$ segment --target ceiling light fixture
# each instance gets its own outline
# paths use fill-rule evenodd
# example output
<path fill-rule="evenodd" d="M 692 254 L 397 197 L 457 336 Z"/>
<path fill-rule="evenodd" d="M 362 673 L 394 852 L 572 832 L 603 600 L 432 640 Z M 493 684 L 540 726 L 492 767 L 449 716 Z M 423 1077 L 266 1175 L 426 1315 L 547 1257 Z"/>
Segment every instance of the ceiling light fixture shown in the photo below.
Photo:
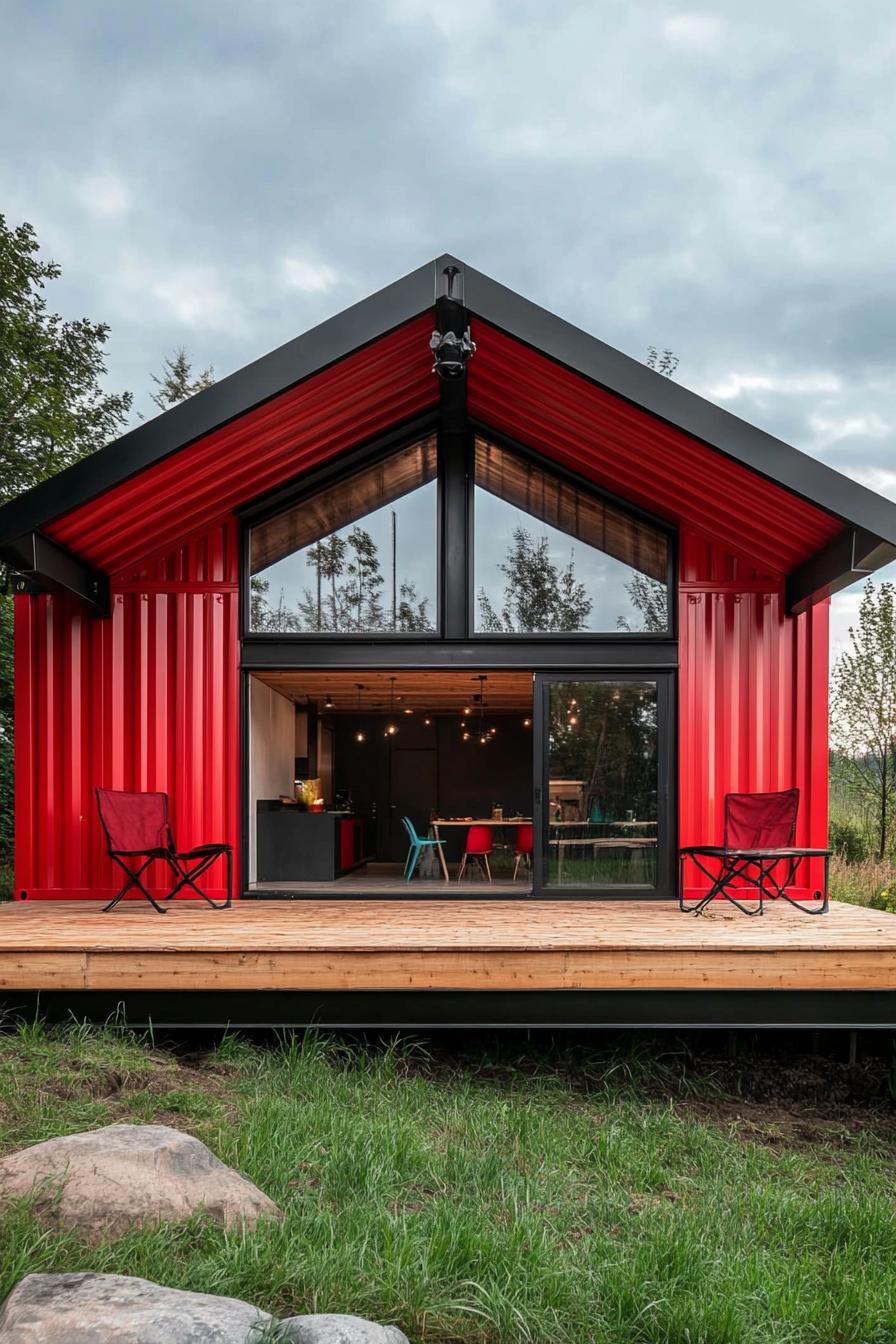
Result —
<path fill-rule="evenodd" d="M 367 741 L 367 736 L 360 723 L 354 735 L 356 743 L 363 743 Z M 358 703 L 357 710 L 360 718 L 362 711 L 361 696 L 364 686 L 362 683 L 355 683 L 358 693 Z"/>

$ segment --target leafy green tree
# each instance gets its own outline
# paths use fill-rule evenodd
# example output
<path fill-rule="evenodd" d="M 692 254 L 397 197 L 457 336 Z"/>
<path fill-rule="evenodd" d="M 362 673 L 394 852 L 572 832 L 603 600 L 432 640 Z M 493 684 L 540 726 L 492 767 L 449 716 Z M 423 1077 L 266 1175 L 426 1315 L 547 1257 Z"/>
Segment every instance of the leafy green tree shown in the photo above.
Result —
<path fill-rule="evenodd" d="M 61 267 L 40 257 L 38 240 L 30 223 L 10 227 L 0 214 L 0 502 L 4 502 L 82 458 L 112 438 L 122 429 L 133 401 L 130 393 L 108 393 L 101 388 L 106 369 L 105 347 L 109 326 L 83 319 L 67 320 L 49 311 L 44 293 L 47 282 L 59 277 Z"/>
<path fill-rule="evenodd" d="M 634 622 L 630 616 L 621 616 L 617 618 L 617 628 L 628 632 L 651 633 L 667 633 L 669 629 L 669 596 L 666 584 L 640 572 L 636 572 L 626 584 L 625 588 L 633 607 L 640 615 L 640 621 Z"/>
<path fill-rule="evenodd" d="M 402 633 L 430 632 L 433 628 L 428 611 L 429 598 L 418 597 L 416 586 L 413 582 L 404 582 L 400 585 L 399 600 L 397 611 L 397 629 Z"/>
<path fill-rule="evenodd" d="M 61 274 L 58 264 L 42 258 L 34 229 L 27 222 L 11 227 L 0 214 L 0 502 L 5 502 L 94 451 L 122 430 L 131 406 L 131 394 L 105 392 L 107 325 L 83 319 L 66 320 L 48 309 L 45 288 Z M 12 603 L 8 596 L 0 596 L 0 865 L 8 861 L 12 844 L 13 816 L 12 776 L 13 726 Z"/>
<path fill-rule="evenodd" d="M 557 631 L 578 631 L 584 629 L 593 605 L 583 584 L 577 580 L 573 558 L 562 570 L 551 560 L 547 535 L 536 538 L 525 528 L 518 526 L 513 530 L 511 548 L 499 568 L 505 578 L 504 597 L 500 612 L 496 612 L 485 590 L 479 589 L 480 627 L 485 632 L 519 633 Z"/>
<path fill-rule="evenodd" d="M 849 628 L 850 647 L 840 655 L 833 669 L 831 685 L 831 741 L 850 773 L 854 794 L 872 810 L 878 860 L 884 858 L 890 846 L 896 797 L 896 588 L 891 582 L 875 586 L 870 579 L 865 586 L 859 609 L 858 626 Z"/>
<path fill-rule="evenodd" d="M 151 399 L 162 412 L 193 395 L 212 386 L 215 382 L 214 369 L 211 365 L 193 377 L 192 364 L 187 355 L 185 348 L 181 346 L 176 349 L 173 355 L 164 360 L 161 376 L 151 375 L 153 381 L 157 386 L 158 391 L 151 393 Z"/>

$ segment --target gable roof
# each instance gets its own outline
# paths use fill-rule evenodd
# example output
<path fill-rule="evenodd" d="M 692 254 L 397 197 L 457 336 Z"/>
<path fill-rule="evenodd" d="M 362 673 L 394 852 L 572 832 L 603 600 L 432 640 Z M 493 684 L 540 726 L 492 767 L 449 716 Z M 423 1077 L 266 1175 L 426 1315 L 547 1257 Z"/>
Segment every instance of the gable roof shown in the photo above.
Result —
<path fill-rule="evenodd" d="M 216 498 L 228 510 L 312 463 L 436 406 L 439 394 L 425 337 L 450 268 L 457 268 L 455 296 L 464 306 L 480 346 L 469 367 L 470 412 L 536 447 L 554 440 L 551 453 L 575 465 L 587 450 L 594 459 L 594 477 L 612 487 L 614 470 L 622 478 L 631 443 L 597 454 L 596 442 L 613 447 L 610 420 L 630 418 L 642 443 L 648 416 L 664 441 L 649 461 L 633 464 L 650 507 L 652 497 L 643 472 L 665 473 L 671 499 L 677 466 L 679 485 L 712 453 L 718 475 L 751 473 L 759 499 L 756 519 L 743 509 L 745 534 L 765 521 L 764 562 L 792 577 L 794 609 L 896 557 L 896 504 L 653 371 L 447 254 L 431 262 L 152 420 L 0 508 L 0 551 L 16 563 L 22 535 L 42 530 L 94 566 L 116 570 L 147 552 L 142 530 L 164 531 L 159 491 L 168 490 L 178 506 L 172 518 L 183 535 L 189 528 L 182 485 L 188 473 L 192 489 L 203 472 L 203 505 Z"/>

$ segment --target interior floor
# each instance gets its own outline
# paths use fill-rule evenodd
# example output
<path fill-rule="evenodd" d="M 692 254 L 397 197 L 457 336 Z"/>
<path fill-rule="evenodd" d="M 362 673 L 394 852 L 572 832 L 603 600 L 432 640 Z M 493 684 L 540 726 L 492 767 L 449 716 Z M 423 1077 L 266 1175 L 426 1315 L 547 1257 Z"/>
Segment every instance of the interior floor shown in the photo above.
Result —
<path fill-rule="evenodd" d="M 428 896 L 447 898 L 471 896 L 489 898 L 511 897 L 524 898 L 531 895 L 532 886 L 528 870 L 521 871 L 516 881 L 497 876 L 490 882 L 478 876 L 458 882 L 455 875 L 456 864 L 451 866 L 449 883 L 440 878 L 415 877 L 409 882 L 404 880 L 402 863 L 371 862 L 330 882 L 284 881 L 250 884 L 249 893 L 261 895 L 269 893 L 350 895 L 354 894 L 402 896 L 412 899 Z"/>

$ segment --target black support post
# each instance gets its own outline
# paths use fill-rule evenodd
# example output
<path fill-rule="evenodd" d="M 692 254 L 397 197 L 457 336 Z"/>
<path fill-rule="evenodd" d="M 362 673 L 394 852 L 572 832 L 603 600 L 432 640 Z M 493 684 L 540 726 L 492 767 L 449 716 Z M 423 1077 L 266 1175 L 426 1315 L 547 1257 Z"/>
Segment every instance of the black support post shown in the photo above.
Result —
<path fill-rule="evenodd" d="M 466 639 L 468 634 L 469 576 L 467 565 L 469 516 L 470 433 L 467 411 L 467 380 L 465 372 L 461 377 L 441 380 L 438 437 L 442 477 L 440 526 L 442 531 L 443 570 L 441 595 L 443 634 L 448 639 Z M 458 287 L 458 275 L 451 277 L 442 276 L 445 291 L 436 301 L 436 326 L 439 333 L 452 332 L 460 338 L 469 324 L 466 310 L 454 294 Z"/>

